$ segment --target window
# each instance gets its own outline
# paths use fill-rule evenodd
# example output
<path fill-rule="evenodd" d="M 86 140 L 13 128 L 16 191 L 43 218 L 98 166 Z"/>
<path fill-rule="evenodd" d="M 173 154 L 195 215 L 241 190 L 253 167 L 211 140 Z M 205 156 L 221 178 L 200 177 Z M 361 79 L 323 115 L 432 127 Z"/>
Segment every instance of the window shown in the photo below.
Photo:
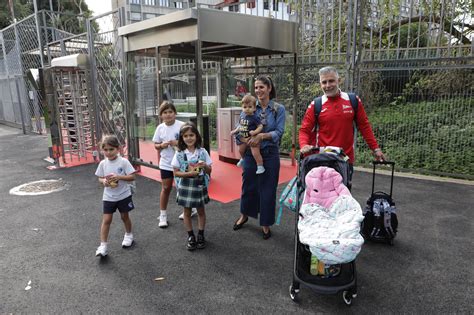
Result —
<path fill-rule="evenodd" d="M 140 0 L 130 0 L 130 3 L 133 4 L 140 4 Z"/>
<path fill-rule="evenodd" d="M 237 5 L 232 5 L 230 6 L 229 7 L 229 11 L 232 12 L 239 12 L 239 6 Z"/>
<path fill-rule="evenodd" d="M 263 4 L 263 8 L 266 10 L 270 9 L 269 8 L 269 0 L 264 0 Z"/>
<path fill-rule="evenodd" d="M 274 11 L 278 11 L 279 9 L 279 0 L 273 0 L 273 9 Z"/>
<path fill-rule="evenodd" d="M 145 13 L 144 15 L 144 19 L 150 19 L 156 17 L 156 15 L 152 13 Z"/>
<path fill-rule="evenodd" d="M 156 5 L 156 0 L 144 0 L 144 3 L 145 5 L 154 6 Z"/>
<path fill-rule="evenodd" d="M 131 20 L 137 21 L 141 20 L 141 14 L 136 12 L 131 12 L 130 17 Z"/>
<path fill-rule="evenodd" d="M 181 2 L 174 2 L 174 4 L 175 8 L 182 9 L 183 7 L 183 3 Z"/>
<path fill-rule="evenodd" d="M 247 8 L 252 9 L 256 7 L 256 3 L 255 0 L 253 0 L 248 2 L 247 3 Z"/>
<path fill-rule="evenodd" d="M 170 6 L 169 4 L 169 0 L 160 0 L 160 6 L 168 7 Z"/>

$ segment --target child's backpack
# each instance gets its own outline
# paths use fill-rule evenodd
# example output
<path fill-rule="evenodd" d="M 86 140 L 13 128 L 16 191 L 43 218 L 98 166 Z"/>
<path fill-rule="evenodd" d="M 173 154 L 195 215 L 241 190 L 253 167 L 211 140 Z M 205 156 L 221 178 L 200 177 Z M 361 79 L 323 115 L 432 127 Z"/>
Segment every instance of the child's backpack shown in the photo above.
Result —
<path fill-rule="evenodd" d="M 295 177 L 290 180 L 290 181 L 284 189 L 279 199 L 279 204 L 280 206 L 278 215 L 276 220 L 276 224 L 279 225 L 281 221 L 282 212 L 284 207 L 296 213 L 297 209 L 298 187 L 297 183 L 298 179 L 296 175 Z"/>
<path fill-rule="evenodd" d="M 184 151 L 178 151 L 176 156 L 180 166 L 180 171 L 184 172 L 188 170 L 189 164 L 189 160 L 188 162 L 187 157 Z M 202 175 L 199 175 L 199 177 L 202 181 L 203 185 L 207 188 L 209 185 L 210 178 L 209 174 L 206 173 L 202 171 Z M 205 160 L 204 148 L 200 148 L 198 149 L 199 151 L 198 156 L 199 160 Z M 175 177 L 176 186 L 180 186 L 179 185 L 181 178 L 177 177 Z"/>
<path fill-rule="evenodd" d="M 373 161 L 372 193 L 367 202 L 367 204 L 364 210 L 364 219 L 361 230 L 365 239 L 380 242 L 384 242 L 393 245 L 393 240 L 396 235 L 398 227 L 397 211 L 392 196 L 393 186 L 394 170 L 395 162 L 383 162 Z M 390 194 L 380 191 L 374 192 L 375 174 L 376 165 L 390 165 L 392 169 L 391 172 L 391 177 Z"/>

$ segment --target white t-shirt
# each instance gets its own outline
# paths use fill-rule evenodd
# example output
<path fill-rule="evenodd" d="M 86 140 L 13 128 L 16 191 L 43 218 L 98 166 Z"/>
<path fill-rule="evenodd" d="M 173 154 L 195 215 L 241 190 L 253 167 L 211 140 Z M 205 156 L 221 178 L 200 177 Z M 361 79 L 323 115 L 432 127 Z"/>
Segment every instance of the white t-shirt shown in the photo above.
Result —
<path fill-rule="evenodd" d="M 197 164 L 199 161 L 199 157 L 201 156 L 203 157 L 205 162 L 208 166 L 212 166 L 212 161 L 208 153 L 205 148 L 202 148 L 194 150 L 194 152 L 190 152 L 187 148 L 184 152 L 186 155 L 187 160 L 189 164 L 189 166 L 193 167 L 193 164 Z M 176 151 L 176 153 L 173 158 L 171 164 L 173 168 L 175 168 L 179 169 L 180 167 Z"/>
<path fill-rule="evenodd" d="M 153 138 L 153 142 L 158 143 L 166 142 L 172 140 L 178 140 L 179 136 L 180 128 L 185 123 L 176 119 L 173 125 L 169 126 L 164 123 L 158 125 L 155 131 Z M 173 171 L 171 164 L 171 162 L 174 156 L 175 152 L 174 148 L 171 146 L 169 146 L 165 149 L 160 149 L 160 160 L 159 165 L 160 169 L 164 170 Z"/>
<path fill-rule="evenodd" d="M 112 174 L 121 175 L 128 175 L 132 174 L 136 171 L 128 160 L 120 156 L 119 156 L 114 160 L 108 160 L 107 158 L 101 161 L 95 173 L 96 176 L 101 177 L 105 177 Z M 121 180 L 118 181 L 118 186 L 114 188 L 110 187 L 104 187 L 103 198 L 104 201 L 119 201 L 124 199 L 128 197 L 132 194 L 130 189 L 129 182 Z"/>

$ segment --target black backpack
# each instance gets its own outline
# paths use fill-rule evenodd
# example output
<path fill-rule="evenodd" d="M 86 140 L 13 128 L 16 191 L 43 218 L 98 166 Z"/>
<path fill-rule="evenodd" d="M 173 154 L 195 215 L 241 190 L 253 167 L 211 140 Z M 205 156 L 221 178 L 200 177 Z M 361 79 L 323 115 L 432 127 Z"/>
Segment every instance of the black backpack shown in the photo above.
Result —
<path fill-rule="evenodd" d="M 373 165 L 372 192 L 367 202 L 364 212 L 365 217 L 362 224 L 361 231 L 364 238 L 368 240 L 387 243 L 393 246 L 393 240 L 397 234 L 398 224 L 395 203 L 392 198 L 394 171 L 395 163 L 386 161 L 380 162 L 374 160 Z M 376 165 L 390 165 L 392 169 L 391 176 L 390 194 L 380 191 L 374 192 L 375 174 Z"/>

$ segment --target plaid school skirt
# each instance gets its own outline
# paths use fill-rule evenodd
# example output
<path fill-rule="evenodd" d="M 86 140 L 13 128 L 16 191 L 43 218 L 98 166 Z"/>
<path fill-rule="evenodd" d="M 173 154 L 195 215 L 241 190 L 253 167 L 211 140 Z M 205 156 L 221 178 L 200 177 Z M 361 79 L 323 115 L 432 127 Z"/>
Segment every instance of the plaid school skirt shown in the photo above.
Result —
<path fill-rule="evenodd" d="M 209 202 L 208 190 L 204 183 L 204 177 L 188 178 L 184 178 L 184 177 L 180 179 L 178 186 L 177 201 L 178 205 L 188 208 L 198 208 L 202 207 Z"/>

